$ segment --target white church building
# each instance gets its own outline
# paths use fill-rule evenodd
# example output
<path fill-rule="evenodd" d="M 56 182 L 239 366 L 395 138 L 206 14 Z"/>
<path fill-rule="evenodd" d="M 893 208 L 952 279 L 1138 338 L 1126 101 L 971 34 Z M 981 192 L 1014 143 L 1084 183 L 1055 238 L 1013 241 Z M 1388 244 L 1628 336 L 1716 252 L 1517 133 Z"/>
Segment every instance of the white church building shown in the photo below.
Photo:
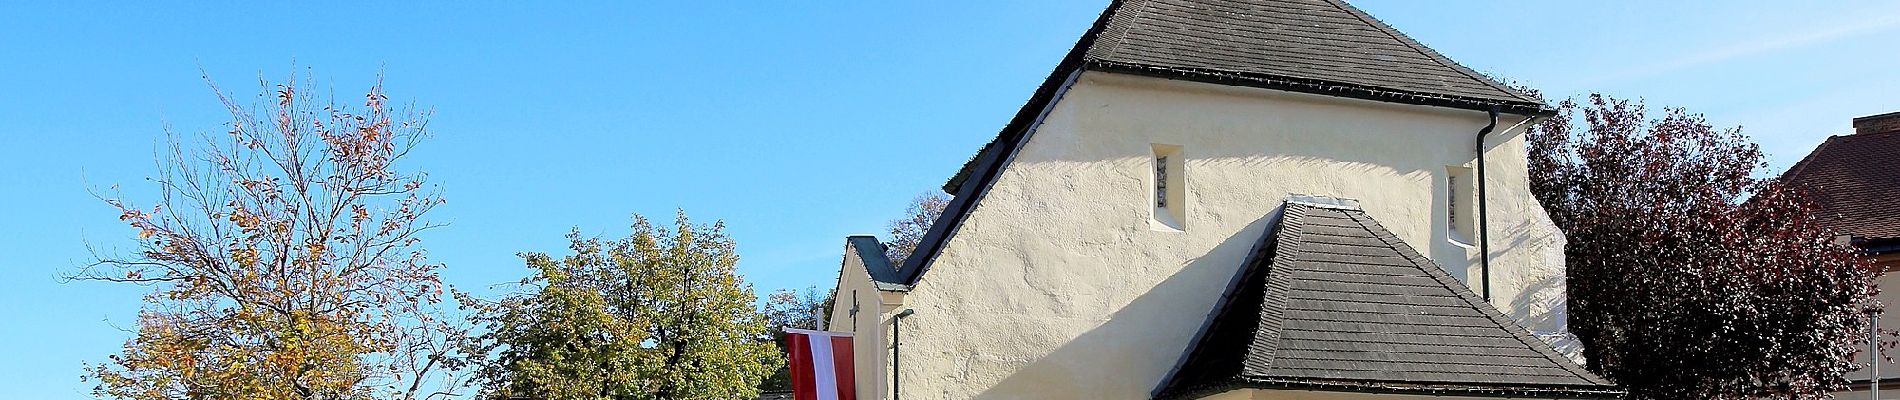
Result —
<path fill-rule="evenodd" d="M 852 333 L 858 399 L 1090 399 L 1611 398 L 1621 392 L 1566 356 L 1564 239 L 1529 192 L 1523 130 L 1552 111 L 1538 100 L 1465 68 L 1340 0 L 1118 0 L 1108 8 L 995 138 L 945 184 L 953 199 L 906 263 L 893 266 L 873 236 L 848 237 L 828 330 Z"/>

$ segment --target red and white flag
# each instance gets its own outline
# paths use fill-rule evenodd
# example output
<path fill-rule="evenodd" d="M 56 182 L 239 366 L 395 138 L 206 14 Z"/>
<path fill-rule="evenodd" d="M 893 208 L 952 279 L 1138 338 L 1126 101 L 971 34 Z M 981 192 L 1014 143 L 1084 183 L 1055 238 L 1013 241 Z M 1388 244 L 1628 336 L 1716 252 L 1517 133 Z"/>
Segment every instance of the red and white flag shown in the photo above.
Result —
<path fill-rule="evenodd" d="M 855 392 L 852 345 L 854 339 L 850 333 L 831 332 L 796 329 L 785 329 L 788 352 L 788 361 L 794 400 L 855 400 Z"/>

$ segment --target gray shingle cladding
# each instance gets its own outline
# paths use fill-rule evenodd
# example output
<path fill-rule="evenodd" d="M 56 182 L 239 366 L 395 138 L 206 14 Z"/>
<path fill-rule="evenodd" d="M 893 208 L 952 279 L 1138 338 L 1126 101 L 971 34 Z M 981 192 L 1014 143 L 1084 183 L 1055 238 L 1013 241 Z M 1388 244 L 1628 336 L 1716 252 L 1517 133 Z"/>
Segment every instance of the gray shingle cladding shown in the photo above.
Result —
<path fill-rule="evenodd" d="M 1357 209 L 1288 202 L 1279 223 L 1258 246 L 1238 284 L 1223 300 L 1223 308 L 1159 397 L 1186 398 L 1245 387 L 1524 397 L 1613 397 L 1618 392 L 1612 384 L 1583 370 L 1525 331 Z"/>

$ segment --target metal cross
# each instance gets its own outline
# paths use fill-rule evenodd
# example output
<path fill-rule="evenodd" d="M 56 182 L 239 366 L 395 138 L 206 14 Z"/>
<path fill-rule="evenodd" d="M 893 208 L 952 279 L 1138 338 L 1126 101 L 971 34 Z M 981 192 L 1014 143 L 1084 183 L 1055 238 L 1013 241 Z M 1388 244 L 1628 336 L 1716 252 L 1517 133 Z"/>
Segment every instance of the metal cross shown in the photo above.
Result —
<path fill-rule="evenodd" d="M 856 329 L 856 317 L 860 309 L 857 293 L 854 289 L 852 293 L 852 306 L 849 310 L 849 315 L 852 321 L 854 332 Z"/>

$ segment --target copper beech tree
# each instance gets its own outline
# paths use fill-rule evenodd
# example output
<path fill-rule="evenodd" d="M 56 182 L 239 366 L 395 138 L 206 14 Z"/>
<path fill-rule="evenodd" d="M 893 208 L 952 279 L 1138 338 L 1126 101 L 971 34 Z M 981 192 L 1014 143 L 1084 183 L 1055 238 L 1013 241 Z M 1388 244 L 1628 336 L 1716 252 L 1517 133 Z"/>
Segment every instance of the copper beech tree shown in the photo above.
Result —
<path fill-rule="evenodd" d="M 184 136 L 170 134 L 155 177 L 157 199 L 144 202 L 106 198 L 136 235 L 137 250 L 122 256 L 107 255 L 70 276 L 75 279 L 142 284 L 153 288 L 137 318 L 136 333 L 110 361 L 87 366 L 87 378 L 96 381 L 95 396 L 133 399 L 283 399 L 436 398 L 450 396 L 447 371 L 460 367 L 451 353 L 461 329 L 442 314 L 445 287 L 437 276 L 441 266 L 427 261 L 416 234 L 434 226 L 423 217 L 443 201 L 419 173 L 400 170 L 397 164 L 427 132 L 426 114 L 393 108 L 377 83 L 363 96 L 361 107 L 347 108 L 312 96 L 308 76 L 278 83 L 260 82 L 263 93 L 254 102 L 228 96 L 212 85 L 231 120 L 222 133 Z"/>
<path fill-rule="evenodd" d="M 1533 128 L 1527 135 L 1532 191 L 1568 238 L 1567 257 L 1570 328 L 1582 342 L 1589 369 L 1625 385 L 1634 399 L 1823 398 L 1846 383 L 1844 375 L 1857 368 L 1851 357 L 1865 346 L 1873 274 L 1863 258 L 1816 224 L 1812 208 L 1798 194 L 1764 178 L 1763 153 L 1738 128 L 1716 129 L 1701 116 L 1671 107 L 1653 120 L 1641 103 L 1593 95 L 1584 103 L 1561 102 L 1559 115 Z"/>

